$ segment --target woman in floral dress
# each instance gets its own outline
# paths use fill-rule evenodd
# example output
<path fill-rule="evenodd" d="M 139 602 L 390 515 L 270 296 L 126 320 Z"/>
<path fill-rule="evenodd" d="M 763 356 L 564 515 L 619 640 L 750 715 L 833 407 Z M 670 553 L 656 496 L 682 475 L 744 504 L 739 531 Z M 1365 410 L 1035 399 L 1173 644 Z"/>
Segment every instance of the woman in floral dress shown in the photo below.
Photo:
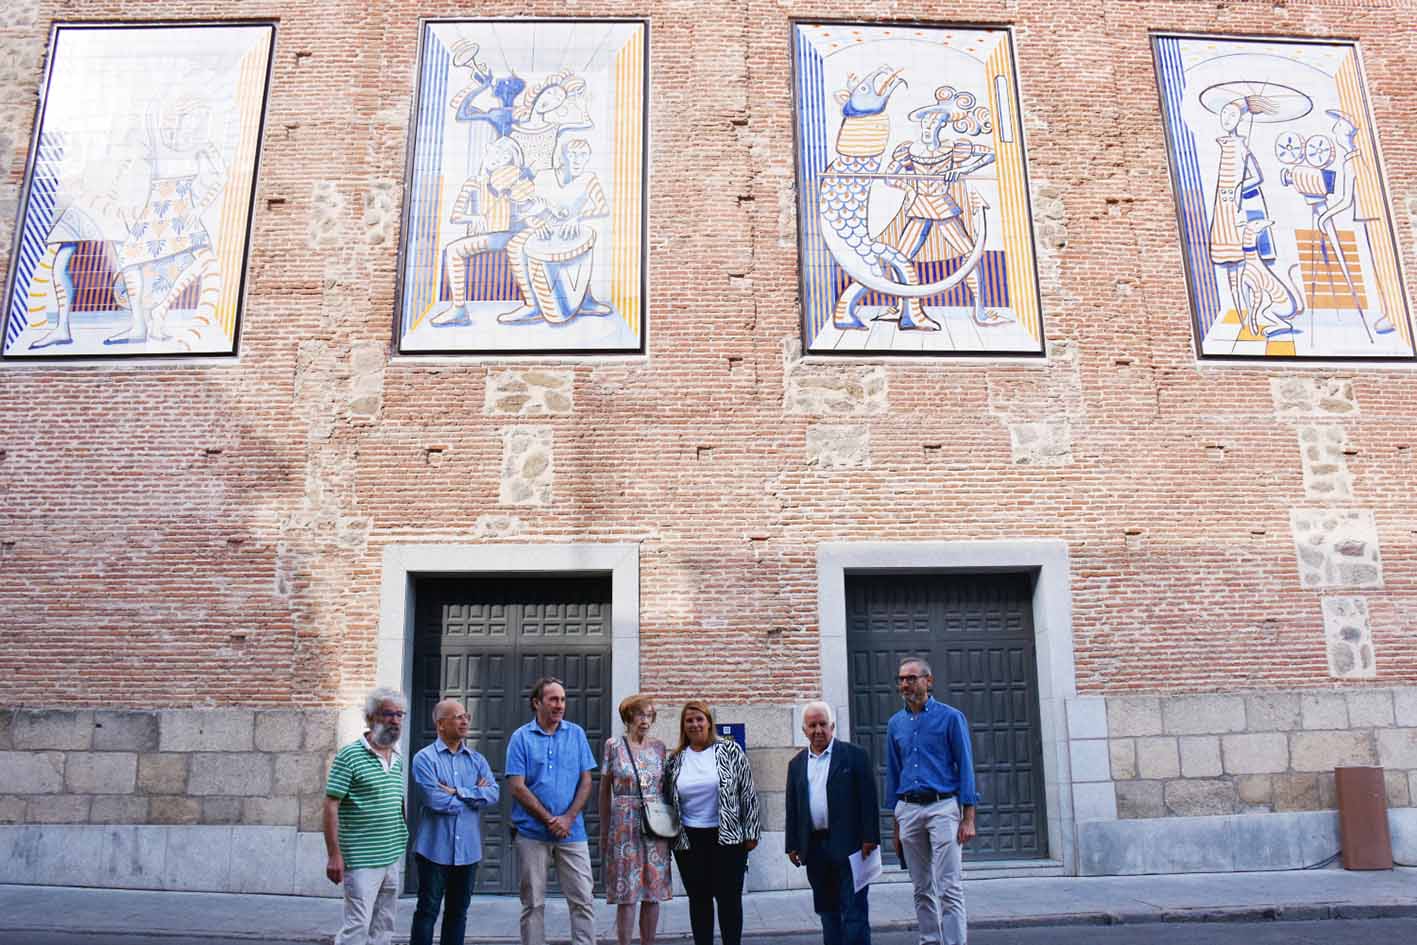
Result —
<path fill-rule="evenodd" d="M 600 841 L 607 901 L 617 906 L 616 925 L 618 945 L 629 945 L 635 921 L 635 903 L 639 903 L 640 945 L 653 945 L 659 917 L 659 903 L 672 898 L 669 841 L 643 833 L 640 796 L 660 798 L 666 754 L 665 744 L 647 735 L 657 715 L 649 696 L 637 693 L 623 700 L 618 710 L 625 727 L 625 737 L 606 740 L 599 800 L 601 832 Z"/>

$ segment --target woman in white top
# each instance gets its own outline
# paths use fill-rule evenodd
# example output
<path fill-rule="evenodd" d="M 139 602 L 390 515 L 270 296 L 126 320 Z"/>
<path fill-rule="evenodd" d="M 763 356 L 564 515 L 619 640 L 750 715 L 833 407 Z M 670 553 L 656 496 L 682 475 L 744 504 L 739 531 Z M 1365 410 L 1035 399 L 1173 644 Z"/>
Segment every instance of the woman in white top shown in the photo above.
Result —
<path fill-rule="evenodd" d="M 682 827 L 673 852 L 689 899 L 691 924 L 695 945 L 712 945 L 715 902 L 722 945 L 740 945 L 742 930 L 742 892 L 748 852 L 756 846 L 760 834 L 759 803 L 746 753 L 735 741 L 718 739 L 708 703 L 692 699 L 681 709 L 679 745 L 667 762 L 664 781 L 667 799 L 679 811 Z"/>

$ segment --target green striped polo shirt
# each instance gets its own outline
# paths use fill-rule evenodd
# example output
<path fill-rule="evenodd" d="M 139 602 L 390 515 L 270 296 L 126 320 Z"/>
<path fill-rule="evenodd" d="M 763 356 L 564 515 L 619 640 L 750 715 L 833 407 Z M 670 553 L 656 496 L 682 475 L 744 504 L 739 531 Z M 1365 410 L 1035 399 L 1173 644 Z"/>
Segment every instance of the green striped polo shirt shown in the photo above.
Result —
<path fill-rule="evenodd" d="M 330 770 L 325 791 L 328 796 L 340 799 L 338 841 L 346 869 L 382 868 L 398 860 L 405 852 L 408 834 L 403 813 L 404 772 L 402 756 L 395 752 L 387 772 L 380 757 L 361 738 L 339 749 Z"/>

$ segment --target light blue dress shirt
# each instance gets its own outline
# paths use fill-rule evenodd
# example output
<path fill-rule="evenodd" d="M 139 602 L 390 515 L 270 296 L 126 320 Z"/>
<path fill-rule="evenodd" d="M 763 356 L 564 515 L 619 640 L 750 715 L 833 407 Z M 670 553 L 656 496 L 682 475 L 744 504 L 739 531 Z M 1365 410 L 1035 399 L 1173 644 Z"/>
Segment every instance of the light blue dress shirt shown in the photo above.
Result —
<path fill-rule="evenodd" d="M 577 724 L 562 720 L 554 733 L 548 733 L 533 719 L 515 731 L 508 742 L 505 775 L 522 775 L 527 787 L 552 816 L 559 816 L 569 809 L 579 785 L 581 773 L 597 768 L 583 729 Z M 587 840 L 583 814 L 577 816 L 569 836 L 557 841 L 545 826 L 518 803 L 513 804 L 512 821 L 519 835 L 545 842 L 582 842 Z"/>
<path fill-rule="evenodd" d="M 902 794 L 923 791 L 957 794 L 960 806 L 977 806 L 978 800 L 973 765 L 971 740 L 965 716 L 958 710 L 936 700 L 930 696 L 921 712 L 912 714 L 908 709 L 899 710 L 888 722 L 887 741 L 886 804 L 893 806 Z"/>
<path fill-rule="evenodd" d="M 454 754 L 440 738 L 416 753 L 412 767 L 413 777 L 422 801 L 422 809 L 416 831 L 414 851 L 432 862 L 447 866 L 462 866 L 479 862 L 482 857 L 480 807 L 498 802 L 500 789 L 485 757 L 469 747 L 465 741 Z M 458 790 L 456 795 L 450 795 L 441 788 L 440 783 Z M 479 787 L 478 780 L 485 780 L 487 785 Z"/>

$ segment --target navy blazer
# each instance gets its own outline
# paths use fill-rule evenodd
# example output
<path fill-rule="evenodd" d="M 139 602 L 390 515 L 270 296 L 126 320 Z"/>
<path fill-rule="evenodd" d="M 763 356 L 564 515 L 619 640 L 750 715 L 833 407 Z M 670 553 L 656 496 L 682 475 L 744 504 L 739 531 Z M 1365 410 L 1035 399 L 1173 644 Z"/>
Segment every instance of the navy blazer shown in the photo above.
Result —
<path fill-rule="evenodd" d="M 866 750 L 836 738 L 832 745 L 826 785 L 828 809 L 827 853 L 834 860 L 845 860 L 867 842 L 879 844 L 879 797 L 873 768 Z M 806 773 L 808 753 L 805 748 L 790 760 L 787 776 L 785 849 L 806 858 L 812 826 Z"/>

